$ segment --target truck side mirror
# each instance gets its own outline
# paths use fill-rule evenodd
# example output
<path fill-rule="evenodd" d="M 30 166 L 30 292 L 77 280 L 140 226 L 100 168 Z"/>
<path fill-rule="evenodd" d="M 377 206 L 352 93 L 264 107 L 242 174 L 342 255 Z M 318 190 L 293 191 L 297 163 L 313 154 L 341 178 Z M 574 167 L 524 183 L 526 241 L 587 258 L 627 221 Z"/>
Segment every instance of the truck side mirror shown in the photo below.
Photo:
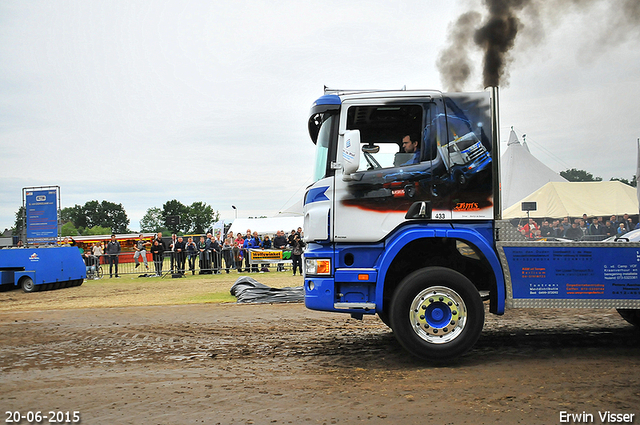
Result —
<path fill-rule="evenodd" d="M 360 154 L 359 152 L 360 148 L 360 130 L 350 130 L 345 132 L 343 137 L 342 160 L 343 176 L 349 176 L 357 170 L 359 166 Z"/>

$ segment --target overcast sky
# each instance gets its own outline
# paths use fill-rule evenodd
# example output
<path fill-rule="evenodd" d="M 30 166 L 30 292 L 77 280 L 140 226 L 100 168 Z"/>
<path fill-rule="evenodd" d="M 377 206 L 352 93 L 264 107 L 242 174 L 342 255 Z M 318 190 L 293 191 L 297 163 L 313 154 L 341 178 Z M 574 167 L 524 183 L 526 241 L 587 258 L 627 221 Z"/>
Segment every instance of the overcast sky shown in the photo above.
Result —
<path fill-rule="evenodd" d="M 174 199 L 188 205 L 195 201 L 206 201 L 226 219 L 234 219 L 233 204 L 238 208 L 238 217 L 273 215 L 301 198 L 310 180 L 314 149 L 306 130 L 310 104 L 323 93 L 324 84 L 332 88 L 413 89 L 446 89 L 435 65 L 439 53 L 446 47 L 449 25 L 472 6 L 466 1 L 397 0 L 263 1 L 20 1 L 0 1 L 0 230 L 12 227 L 24 187 L 60 185 L 62 208 L 96 199 L 123 204 L 135 231 L 146 210 Z M 511 125 L 520 137 L 524 132 L 532 154 L 556 171 L 572 168 L 584 169 L 606 180 L 616 176 L 631 179 L 636 169 L 636 141 L 640 134 L 640 50 L 637 24 L 612 34 L 604 21 L 612 2 L 593 1 L 560 13 L 542 12 L 514 48 L 508 85 L 501 88 L 501 139 L 507 141 Z M 480 54 L 473 57 L 478 66 L 464 90 L 482 90 Z"/>

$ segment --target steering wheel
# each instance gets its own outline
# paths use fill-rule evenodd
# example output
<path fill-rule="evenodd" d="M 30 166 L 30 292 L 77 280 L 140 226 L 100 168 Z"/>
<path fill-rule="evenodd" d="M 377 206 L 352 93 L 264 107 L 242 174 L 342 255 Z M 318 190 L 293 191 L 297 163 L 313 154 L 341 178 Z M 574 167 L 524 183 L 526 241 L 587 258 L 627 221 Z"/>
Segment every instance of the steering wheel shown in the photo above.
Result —
<path fill-rule="evenodd" d="M 379 168 L 383 168 L 381 166 L 375 158 L 375 157 L 368 152 L 363 152 L 366 160 L 369 165 L 368 171 L 369 170 L 375 169 Z"/>

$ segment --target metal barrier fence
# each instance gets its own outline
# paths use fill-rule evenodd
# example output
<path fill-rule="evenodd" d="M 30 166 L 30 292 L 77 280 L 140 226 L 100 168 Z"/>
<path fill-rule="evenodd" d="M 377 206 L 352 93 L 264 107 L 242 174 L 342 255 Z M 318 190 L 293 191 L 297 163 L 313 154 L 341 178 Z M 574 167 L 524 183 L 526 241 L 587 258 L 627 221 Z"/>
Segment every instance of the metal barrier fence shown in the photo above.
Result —
<path fill-rule="evenodd" d="M 170 251 L 165 251 L 161 258 L 155 258 L 150 251 L 140 251 L 141 255 L 136 252 L 124 252 L 116 255 L 104 254 L 100 256 L 89 255 L 83 256 L 87 271 L 87 279 L 111 278 L 123 275 L 158 276 L 196 274 L 215 274 L 235 272 L 242 273 L 277 271 L 284 271 L 291 270 L 291 261 L 286 258 L 277 259 L 273 256 L 265 256 L 251 255 L 244 250 L 223 249 L 222 251 L 207 251 L 191 254 L 184 252 L 179 253 Z M 253 252 L 261 252 L 264 250 L 249 250 Z M 270 253 L 277 250 L 269 250 Z"/>

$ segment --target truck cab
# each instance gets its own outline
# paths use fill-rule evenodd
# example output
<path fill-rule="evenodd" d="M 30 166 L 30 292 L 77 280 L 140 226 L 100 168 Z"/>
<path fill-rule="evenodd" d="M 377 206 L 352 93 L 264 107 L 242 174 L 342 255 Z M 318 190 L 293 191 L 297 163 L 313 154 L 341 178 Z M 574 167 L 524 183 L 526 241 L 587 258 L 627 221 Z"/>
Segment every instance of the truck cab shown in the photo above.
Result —
<path fill-rule="evenodd" d="M 308 246 L 305 256 L 305 304 L 310 309 L 344 312 L 360 318 L 365 314 L 377 314 L 397 332 L 426 320 L 427 331 L 408 330 L 418 343 L 437 348 L 438 355 L 449 355 L 465 348 L 459 336 L 477 332 L 476 318 L 469 320 L 471 316 L 484 315 L 480 292 L 492 295 L 492 311 L 502 313 L 505 296 L 497 282 L 502 276 L 494 245 L 494 220 L 498 211 L 497 164 L 491 153 L 497 152 L 497 128 L 492 112 L 491 93 L 444 93 L 437 91 L 328 91 L 311 106 L 308 131 L 316 148 L 314 183 L 307 189 L 304 200 L 305 240 Z M 401 299 L 428 309 L 429 315 L 410 321 L 402 319 L 410 314 L 395 307 Z M 421 303 L 414 293 L 434 287 L 438 296 L 437 309 Z M 417 143 L 417 148 L 408 153 L 402 145 L 406 137 Z M 442 278 L 465 282 L 453 289 L 442 283 Z M 426 271 L 427 286 L 410 282 L 424 282 L 425 277 L 411 277 Z M 465 318 L 459 321 L 451 319 L 463 313 Z M 407 287 L 405 296 L 397 292 Z"/>

